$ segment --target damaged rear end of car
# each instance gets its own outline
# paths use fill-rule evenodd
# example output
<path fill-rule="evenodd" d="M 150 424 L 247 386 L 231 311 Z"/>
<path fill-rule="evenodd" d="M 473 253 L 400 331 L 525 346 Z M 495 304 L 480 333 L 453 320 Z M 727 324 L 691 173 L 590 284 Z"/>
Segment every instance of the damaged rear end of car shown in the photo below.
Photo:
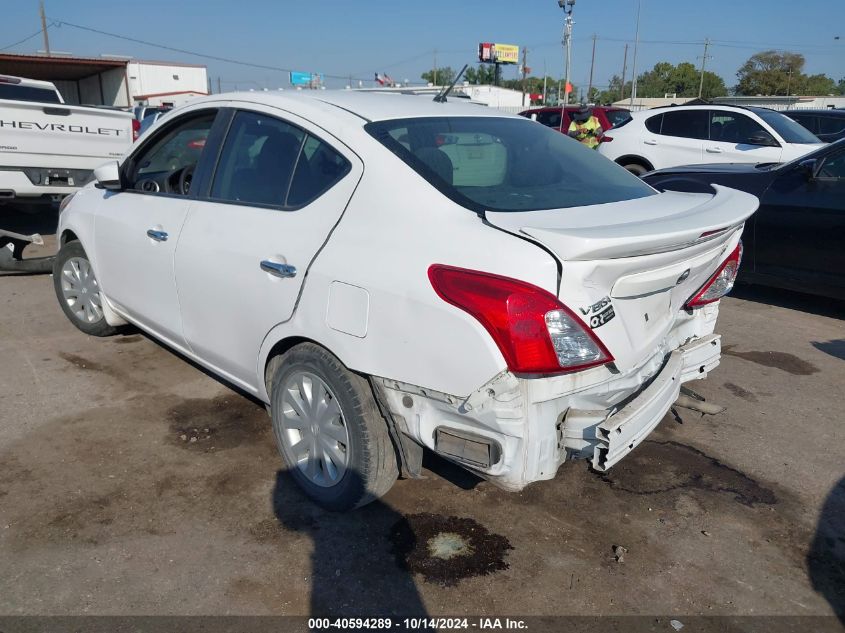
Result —
<path fill-rule="evenodd" d="M 529 483 L 554 477 L 559 466 L 570 458 L 588 459 L 599 472 L 614 466 L 651 433 L 678 398 L 682 383 L 704 378 L 720 363 L 720 337 L 715 331 L 719 299 L 731 290 L 741 259 L 741 234 L 745 220 L 758 208 L 756 197 L 714 185 L 715 194 L 657 193 L 610 162 L 561 138 L 515 139 L 510 119 L 477 122 L 452 120 L 445 125 L 429 120 L 416 130 L 406 123 L 369 132 L 449 198 L 477 213 L 481 222 L 532 244 L 554 257 L 558 265 L 558 286 L 542 288 L 520 279 L 443 261 L 433 261 L 428 270 L 429 283 L 440 300 L 475 319 L 500 350 L 506 367 L 467 396 L 437 391 L 386 378 L 376 379 L 387 409 L 404 433 L 420 444 L 510 490 L 520 490 Z M 434 144 L 416 149 L 414 145 L 436 131 Z M 566 168 L 569 157 L 579 161 L 569 172 Z"/>

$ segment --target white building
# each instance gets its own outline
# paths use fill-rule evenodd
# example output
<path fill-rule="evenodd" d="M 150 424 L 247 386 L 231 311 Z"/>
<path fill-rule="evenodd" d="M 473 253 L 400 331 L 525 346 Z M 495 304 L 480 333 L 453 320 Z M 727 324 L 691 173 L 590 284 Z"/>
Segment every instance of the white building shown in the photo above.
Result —
<path fill-rule="evenodd" d="M 194 96 L 205 95 L 208 90 L 207 68 L 199 65 L 154 61 L 147 61 L 115 56 L 104 56 L 97 58 L 85 58 L 66 55 L 40 55 L 0 54 L 0 74 L 16 76 L 53 82 L 67 103 L 127 107 L 139 104 L 179 104 Z"/>

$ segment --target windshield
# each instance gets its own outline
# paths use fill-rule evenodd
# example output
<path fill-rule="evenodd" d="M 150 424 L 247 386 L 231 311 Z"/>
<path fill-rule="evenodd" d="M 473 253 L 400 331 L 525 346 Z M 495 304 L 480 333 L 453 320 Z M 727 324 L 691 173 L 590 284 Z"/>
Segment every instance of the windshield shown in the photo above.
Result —
<path fill-rule="evenodd" d="M 754 112 L 769 125 L 788 143 L 807 144 L 817 144 L 822 142 L 819 138 L 795 121 L 777 111 L 762 109 L 753 109 Z"/>
<path fill-rule="evenodd" d="M 655 191 L 638 178 L 599 154 L 557 131 L 521 118 L 487 117 L 434 117 L 394 120 L 371 123 L 366 126 L 367 131 L 440 191 L 458 203 L 477 212 L 490 211 L 527 211 L 603 204 L 655 195 Z"/>

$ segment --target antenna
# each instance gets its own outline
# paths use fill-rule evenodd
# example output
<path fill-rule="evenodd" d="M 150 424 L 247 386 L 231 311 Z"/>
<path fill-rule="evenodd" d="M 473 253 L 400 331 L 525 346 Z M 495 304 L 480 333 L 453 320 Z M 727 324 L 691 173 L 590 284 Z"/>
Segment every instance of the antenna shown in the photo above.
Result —
<path fill-rule="evenodd" d="M 461 70 L 456 76 L 450 85 L 435 96 L 433 100 L 436 102 L 446 102 L 448 94 L 450 93 L 459 80 L 466 70 L 468 66 L 466 63 Z"/>

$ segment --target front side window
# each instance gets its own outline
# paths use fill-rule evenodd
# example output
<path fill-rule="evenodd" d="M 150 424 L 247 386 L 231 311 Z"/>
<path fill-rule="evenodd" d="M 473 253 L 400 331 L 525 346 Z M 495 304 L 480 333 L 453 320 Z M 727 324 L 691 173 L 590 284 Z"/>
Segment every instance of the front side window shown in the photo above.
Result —
<path fill-rule="evenodd" d="M 805 114 L 797 115 L 790 115 L 791 118 L 809 131 L 815 134 L 819 132 L 818 127 L 818 118 L 812 115 Z"/>
<path fill-rule="evenodd" d="M 710 140 L 734 144 L 748 144 L 752 137 L 761 134 L 771 136 L 761 125 L 748 116 L 736 112 L 715 110 L 710 112 Z"/>
<path fill-rule="evenodd" d="M 608 203 L 655 195 L 655 191 L 638 178 L 594 151 L 553 130 L 519 118 L 489 117 L 434 117 L 383 121 L 366 124 L 365 129 L 400 159 L 448 197 L 474 211 L 523 211 L 565 208 Z M 403 130 L 404 143 L 397 140 L 394 130 Z"/>
<path fill-rule="evenodd" d="M 683 110 L 679 111 L 666 112 L 663 116 L 662 128 L 660 133 L 665 136 L 670 136 L 695 139 L 707 139 L 708 135 L 708 118 L 706 110 Z"/>
<path fill-rule="evenodd" d="M 322 141 L 295 126 L 273 117 L 254 112 L 240 111 L 235 115 L 226 138 L 212 184 L 211 197 L 217 200 L 280 207 L 296 207 L 306 204 L 326 191 L 348 172 L 350 166 L 348 161 Z"/>
<path fill-rule="evenodd" d="M 845 179 L 845 151 L 832 155 L 825 159 L 818 173 L 818 178 L 839 179 Z"/>
<path fill-rule="evenodd" d="M 800 124 L 781 113 L 764 108 L 753 108 L 751 110 L 778 133 L 784 141 L 788 143 L 805 144 L 817 144 L 821 143 L 820 139 L 807 129 Z"/>
<path fill-rule="evenodd" d="M 560 128 L 561 122 L 561 111 L 542 111 L 537 113 L 537 122 L 538 122 L 548 127 Z"/>
<path fill-rule="evenodd" d="M 161 192 L 185 195 L 189 192 L 192 174 L 199 161 L 217 112 L 205 112 L 200 114 L 184 115 L 150 139 L 131 160 L 127 178 L 130 187 L 150 193 Z"/>
<path fill-rule="evenodd" d="M 626 110 L 608 110 L 606 113 L 607 118 L 613 128 L 617 128 L 622 126 L 632 119 L 630 111 Z"/>
<path fill-rule="evenodd" d="M 845 117 L 823 116 L 818 119 L 819 126 L 818 133 L 830 135 L 838 135 L 845 134 Z"/>

